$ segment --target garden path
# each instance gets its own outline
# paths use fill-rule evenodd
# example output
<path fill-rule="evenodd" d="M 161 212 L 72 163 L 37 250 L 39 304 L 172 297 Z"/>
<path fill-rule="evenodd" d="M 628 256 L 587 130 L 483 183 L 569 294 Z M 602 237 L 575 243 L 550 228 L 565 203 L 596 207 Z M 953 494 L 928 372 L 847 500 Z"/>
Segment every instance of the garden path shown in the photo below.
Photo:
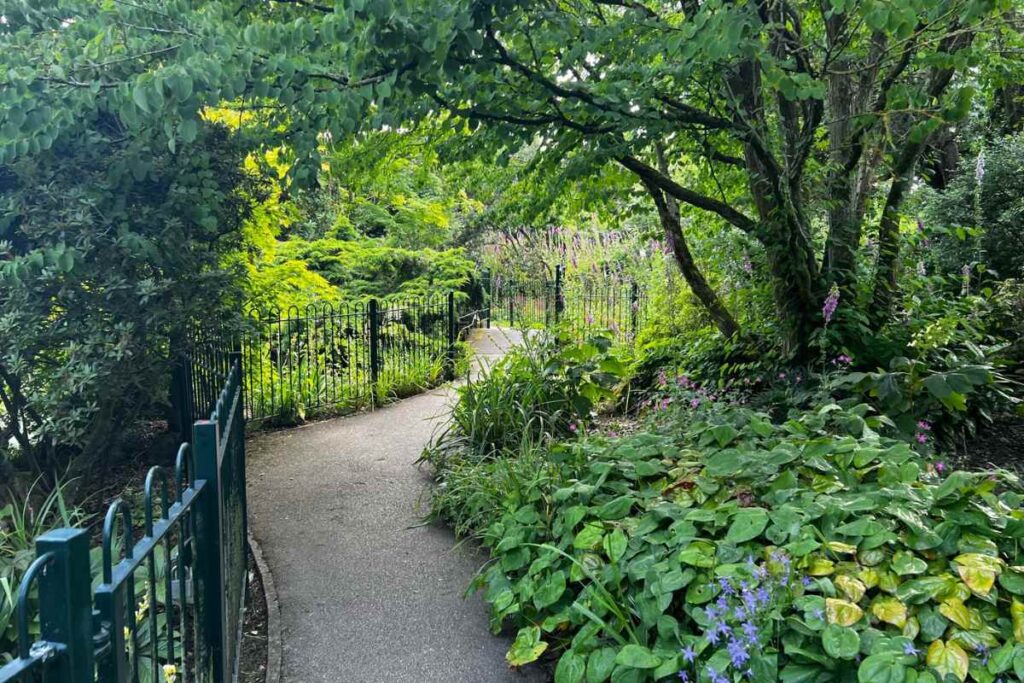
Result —
<path fill-rule="evenodd" d="M 430 472 L 413 464 L 450 406 L 451 389 L 438 389 L 372 412 L 257 436 L 248 445 L 250 527 L 261 547 L 277 588 L 283 645 L 282 680 L 295 683 L 360 683 L 364 682 L 473 683 L 540 681 L 542 673 L 509 671 L 503 657 L 511 639 L 489 635 L 487 609 L 480 596 L 463 597 L 466 588 L 486 557 L 470 543 L 459 545 L 448 528 L 421 524 L 429 502 Z M 493 361 L 517 340 L 513 332 L 481 329 L 472 341 L 478 365 Z"/>

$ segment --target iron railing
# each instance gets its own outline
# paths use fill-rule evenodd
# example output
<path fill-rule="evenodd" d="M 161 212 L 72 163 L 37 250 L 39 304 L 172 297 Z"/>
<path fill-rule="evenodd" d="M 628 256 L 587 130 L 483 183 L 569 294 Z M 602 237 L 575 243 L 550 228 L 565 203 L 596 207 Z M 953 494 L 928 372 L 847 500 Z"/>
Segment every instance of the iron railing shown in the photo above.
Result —
<path fill-rule="evenodd" d="M 542 327 L 561 326 L 576 338 L 583 338 L 593 333 L 609 333 L 618 343 L 631 344 L 646 316 L 647 298 L 636 282 L 614 277 L 583 277 L 567 278 L 562 267 L 557 265 L 553 279 L 541 278 L 530 280 L 497 274 L 490 278 L 489 302 L 490 320 L 495 324 L 526 329 Z"/>
<path fill-rule="evenodd" d="M 169 473 L 159 466 L 150 469 L 144 484 L 141 530 L 128 502 L 116 500 L 106 514 L 100 546 L 91 549 L 88 530 L 62 527 L 36 538 L 36 558 L 21 581 L 15 617 L 18 637 L 17 657 L 0 669 L 0 683 L 44 680 L 59 683 L 108 683 L 177 681 L 226 682 L 237 677 L 247 571 L 244 424 L 241 365 L 236 357 L 209 418 L 193 424 L 193 442 L 180 445 L 171 487 Z M 39 638 L 30 637 L 31 615 L 39 618 Z M 99 560 L 95 589 L 91 559 Z M 39 598 L 31 600 L 35 586 Z"/>
<path fill-rule="evenodd" d="M 178 422 L 188 425 L 191 414 L 212 393 L 212 384 L 233 352 L 240 355 L 244 372 L 246 419 L 252 423 L 291 423 L 316 414 L 337 414 L 379 405 L 393 398 L 409 395 L 453 377 L 456 371 L 458 342 L 469 328 L 485 323 L 486 304 L 460 291 L 441 294 L 371 300 L 338 305 L 323 304 L 306 307 L 249 312 L 240 331 L 229 333 L 201 329 L 194 332 L 187 352 L 175 375 L 175 403 L 181 415 Z"/>

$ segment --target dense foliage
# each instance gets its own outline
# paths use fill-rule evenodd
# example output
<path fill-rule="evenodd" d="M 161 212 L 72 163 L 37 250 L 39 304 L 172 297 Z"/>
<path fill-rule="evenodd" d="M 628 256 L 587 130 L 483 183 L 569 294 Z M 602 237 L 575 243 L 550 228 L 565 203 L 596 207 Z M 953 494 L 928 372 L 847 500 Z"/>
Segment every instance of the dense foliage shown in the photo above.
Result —
<path fill-rule="evenodd" d="M 912 436 L 902 436 L 894 421 L 854 398 L 836 400 L 818 395 L 812 406 L 780 415 L 744 406 L 764 391 L 757 378 L 724 391 L 662 373 L 659 392 L 642 433 L 506 448 L 498 459 L 448 458 L 441 470 L 435 512 L 482 540 L 494 559 L 477 581 L 491 606 L 494 628 L 510 622 L 521 630 L 507 657 L 514 666 L 534 661 L 550 648 L 558 657 L 555 681 L 654 681 L 682 672 L 684 680 L 775 680 L 776 670 L 784 681 L 894 681 L 993 680 L 1024 668 L 1024 575 L 1018 546 L 1024 522 L 1018 480 L 1010 474 L 953 472 L 944 462 L 926 462 L 934 441 L 931 422 L 918 419 Z M 801 377 L 793 377 L 789 394 L 799 403 Z M 486 429 L 488 415 L 479 415 L 473 428 Z"/>
<path fill-rule="evenodd" d="M 84 451 L 94 460 L 114 455 L 115 432 L 141 415 L 166 405 L 170 362 L 181 352 L 184 335 L 194 321 L 212 320 L 240 302 L 241 292 L 230 271 L 218 270 L 222 258 L 236 246 L 224 237 L 237 231 L 249 208 L 248 198 L 255 190 L 242 170 L 239 146 L 218 126 L 204 125 L 196 134 L 203 144 L 188 155 L 173 155 L 160 141 L 143 135 L 126 142 L 117 120 L 100 116 L 78 135 L 62 138 L 46 151 L 0 168 L 0 330 L 0 450 L 11 444 L 41 472 L 49 473 L 69 455 Z"/>

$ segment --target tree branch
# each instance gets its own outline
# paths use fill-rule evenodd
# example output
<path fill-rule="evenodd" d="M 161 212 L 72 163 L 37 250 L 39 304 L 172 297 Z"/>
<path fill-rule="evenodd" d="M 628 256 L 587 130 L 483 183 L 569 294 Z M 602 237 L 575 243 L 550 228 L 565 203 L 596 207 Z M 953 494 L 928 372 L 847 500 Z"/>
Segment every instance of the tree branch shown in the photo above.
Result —
<path fill-rule="evenodd" d="M 731 224 L 749 233 L 754 233 L 756 229 L 756 223 L 746 215 L 725 203 L 681 186 L 661 172 L 638 159 L 631 156 L 623 156 L 617 158 L 618 163 L 638 176 L 642 182 L 649 183 L 658 188 L 666 194 L 680 201 L 695 207 L 717 214 Z"/>

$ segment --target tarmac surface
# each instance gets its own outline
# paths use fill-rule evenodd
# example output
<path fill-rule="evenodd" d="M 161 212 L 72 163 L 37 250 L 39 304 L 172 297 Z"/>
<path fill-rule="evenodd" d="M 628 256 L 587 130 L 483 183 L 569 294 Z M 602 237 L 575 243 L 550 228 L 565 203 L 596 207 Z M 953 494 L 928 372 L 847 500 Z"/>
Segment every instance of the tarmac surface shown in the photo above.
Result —
<path fill-rule="evenodd" d="M 364 682 L 473 683 L 542 681 L 546 678 L 539 670 L 511 671 L 503 658 L 512 638 L 490 635 L 487 606 L 477 594 L 464 598 L 467 587 L 487 556 L 467 542 L 458 546 L 450 529 L 422 523 L 429 506 L 430 471 L 413 465 L 448 411 L 452 390 L 440 389 L 406 399 L 376 411 L 256 436 L 247 443 L 250 526 L 273 576 L 279 603 L 283 646 L 282 681 L 298 683 L 360 683 Z M 518 340 L 514 331 L 480 329 L 472 342 L 479 365 L 491 362 Z"/>

